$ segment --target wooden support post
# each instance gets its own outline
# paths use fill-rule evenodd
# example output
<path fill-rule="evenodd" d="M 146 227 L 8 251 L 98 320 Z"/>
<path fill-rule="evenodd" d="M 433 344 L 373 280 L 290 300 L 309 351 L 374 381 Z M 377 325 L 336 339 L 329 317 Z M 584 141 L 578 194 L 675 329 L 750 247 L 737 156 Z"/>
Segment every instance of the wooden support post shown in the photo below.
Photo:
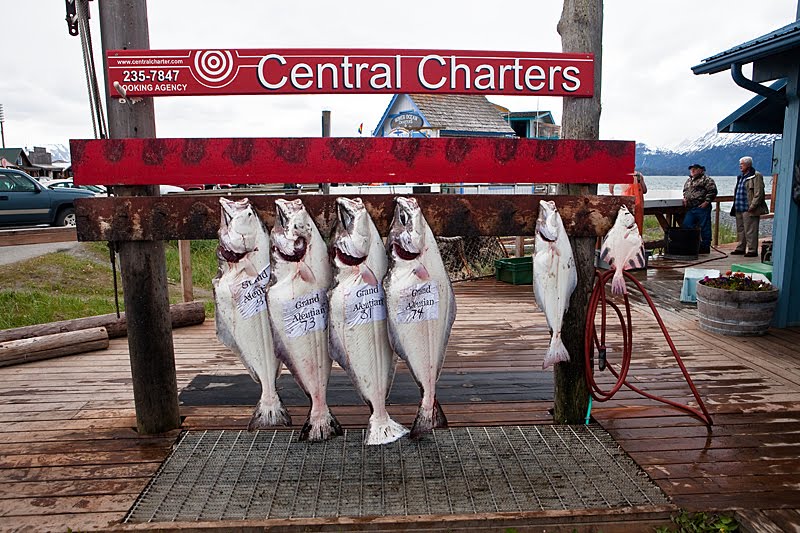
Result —
<path fill-rule="evenodd" d="M 327 110 L 322 110 L 322 130 L 321 135 L 323 138 L 331 136 L 331 111 Z M 322 183 L 321 188 L 322 194 L 330 194 L 330 183 Z"/>
<path fill-rule="evenodd" d="M 522 236 L 519 236 L 515 237 L 515 256 L 518 257 L 523 257 L 524 255 L 524 237 Z"/>
<path fill-rule="evenodd" d="M 556 364 L 554 370 L 554 419 L 556 423 L 581 424 L 587 415 L 589 391 L 585 376 L 584 339 L 588 305 L 595 278 L 594 258 L 596 238 L 571 238 L 576 265 L 578 281 L 562 324 L 562 338 L 570 356 L 570 362 Z M 598 139 L 601 108 L 603 0 L 564 0 L 562 12 L 557 28 L 562 39 L 562 51 L 593 53 L 595 61 L 594 93 L 592 98 L 563 98 L 562 135 L 564 139 Z M 597 184 L 591 185 L 559 185 L 559 194 L 585 195 L 597 193 Z M 633 172 L 633 168 L 617 168 L 620 175 Z"/>
<path fill-rule="evenodd" d="M 162 241 L 143 242 L 119 242 L 119 252 L 128 330 L 128 339 L 138 431 L 142 434 L 162 433 L 180 427 L 174 352 L 170 319 L 164 246 Z M 116 49 L 150 49 L 146 0 L 105 0 L 98 3 L 103 52 Z M 109 133 L 111 138 L 154 138 L 156 131 L 152 97 L 135 101 L 107 98 Z M 115 187 L 114 193 L 120 196 L 159 195 L 158 186 L 137 186 Z"/>
<path fill-rule="evenodd" d="M 721 204 L 718 200 L 716 203 L 715 201 L 716 207 L 715 216 L 713 244 L 716 246 L 719 244 L 719 238 L 720 216 L 720 208 Z"/>
<path fill-rule="evenodd" d="M 181 284 L 183 299 L 184 302 L 189 302 L 193 301 L 193 288 L 192 273 L 191 250 L 191 241 L 185 240 L 179 240 L 178 244 Z"/>

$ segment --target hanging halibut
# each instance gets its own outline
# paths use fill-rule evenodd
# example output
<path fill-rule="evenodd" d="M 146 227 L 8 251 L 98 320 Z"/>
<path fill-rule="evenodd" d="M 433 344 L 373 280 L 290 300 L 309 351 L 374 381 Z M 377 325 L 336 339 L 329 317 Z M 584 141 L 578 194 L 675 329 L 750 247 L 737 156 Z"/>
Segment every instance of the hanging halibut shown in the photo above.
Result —
<path fill-rule="evenodd" d="M 623 274 L 624 270 L 640 268 L 645 267 L 645 254 L 644 243 L 633 215 L 624 204 L 619 210 L 615 223 L 604 238 L 600 254 L 600 258 L 608 263 L 615 272 L 612 278 L 612 294 L 626 294 L 627 290 Z"/>
<path fill-rule="evenodd" d="M 411 432 L 411 438 L 418 438 L 435 428 L 447 427 L 447 421 L 435 396 L 435 385 L 443 365 L 449 336 L 456 314 L 456 304 L 452 286 L 442 260 L 435 238 L 422 213 L 415 198 L 396 198 L 395 214 L 387 243 L 389 258 L 389 268 L 384 283 L 387 305 L 389 338 L 394 351 L 405 360 L 422 393 L 422 398 Z"/>
<path fill-rule="evenodd" d="M 300 433 L 299 440 L 322 441 L 343 433 L 341 427 L 329 409 L 326 400 L 327 385 L 332 365 L 328 350 L 328 312 L 327 291 L 331 283 L 331 269 L 326 246 L 317 228 L 300 199 L 292 201 L 277 199 L 276 204 L 276 220 L 271 234 L 273 271 L 267 298 L 276 354 L 289 368 L 298 384 L 310 399 L 311 405 L 308 417 Z"/>
<path fill-rule="evenodd" d="M 346 370 L 359 394 L 371 409 L 365 444 L 374 445 L 391 443 L 409 433 L 407 429 L 390 418 L 385 405 L 395 371 L 396 358 L 389 343 L 387 327 L 387 310 L 382 281 L 387 271 L 388 263 L 383 242 L 361 199 L 342 198 L 337 199 L 337 225 L 333 242 L 334 283 L 329 293 L 330 321 L 330 356 Z"/>
<path fill-rule="evenodd" d="M 534 293 L 538 306 L 544 313 L 551 332 L 551 340 L 544 359 L 543 368 L 546 368 L 557 362 L 565 362 L 570 360 L 569 354 L 560 337 L 564 314 L 569 305 L 571 296 L 577 284 L 577 271 L 570 243 L 561 218 L 554 202 L 541 200 L 536 226 L 535 249 L 533 260 L 533 283 Z"/>
<path fill-rule="evenodd" d="M 290 418 L 277 393 L 276 380 L 280 372 L 281 364 L 274 355 L 272 335 L 267 310 L 266 291 L 270 276 L 269 237 L 263 224 L 253 210 L 247 198 L 237 201 L 220 198 L 221 216 L 217 254 L 219 265 L 217 276 L 212 280 L 216 310 L 216 327 L 218 339 L 239 357 L 255 381 L 261 384 L 261 396 L 248 425 L 250 431 L 278 425 L 291 425 Z"/>

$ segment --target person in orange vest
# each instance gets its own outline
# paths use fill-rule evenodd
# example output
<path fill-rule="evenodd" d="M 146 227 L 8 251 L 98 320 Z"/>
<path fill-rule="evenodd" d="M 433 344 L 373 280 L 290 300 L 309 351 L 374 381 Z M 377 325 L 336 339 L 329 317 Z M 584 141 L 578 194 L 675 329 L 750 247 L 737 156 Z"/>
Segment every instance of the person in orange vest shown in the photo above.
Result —
<path fill-rule="evenodd" d="M 632 196 L 635 198 L 634 213 L 634 217 L 641 235 L 643 233 L 644 215 L 644 195 L 647 191 L 647 186 L 645 182 L 644 177 L 639 171 L 634 171 L 632 183 L 622 185 L 621 196 Z M 614 185 L 610 183 L 609 188 L 610 195 L 614 195 Z"/>

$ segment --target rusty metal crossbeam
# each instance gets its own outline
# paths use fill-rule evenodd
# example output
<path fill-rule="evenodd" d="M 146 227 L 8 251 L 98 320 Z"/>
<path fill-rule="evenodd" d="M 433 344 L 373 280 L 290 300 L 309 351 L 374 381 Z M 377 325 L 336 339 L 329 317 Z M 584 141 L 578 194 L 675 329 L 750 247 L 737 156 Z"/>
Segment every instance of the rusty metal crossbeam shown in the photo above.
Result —
<path fill-rule="evenodd" d="M 219 196 L 247 196 L 268 228 L 274 226 L 275 210 L 274 203 L 277 198 L 302 199 L 323 235 L 328 235 L 335 221 L 335 196 L 317 195 L 288 196 L 268 195 L 249 195 L 245 192 L 238 192 L 233 195 L 172 195 L 160 197 L 116 197 L 83 199 L 76 201 L 78 237 L 79 241 L 123 241 L 216 239 L 220 218 Z M 435 236 L 526 236 L 534 235 L 540 199 L 552 200 L 556 203 L 569 236 L 602 236 L 610 229 L 620 206 L 625 205 L 632 209 L 632 197 L 603 196 L 465 195 L 432 194 L 416 196 Z M 382 236 L 388 234 L 394 208 L 394 195 L 361 195 Z"/>

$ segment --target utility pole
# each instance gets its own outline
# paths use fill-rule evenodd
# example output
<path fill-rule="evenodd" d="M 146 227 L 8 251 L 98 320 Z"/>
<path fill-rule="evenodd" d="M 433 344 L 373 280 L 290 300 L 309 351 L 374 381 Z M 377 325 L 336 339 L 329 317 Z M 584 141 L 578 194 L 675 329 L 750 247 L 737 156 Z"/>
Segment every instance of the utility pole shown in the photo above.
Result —
<path fill-rule="evenodd" d="M 2 148 L 6 148 L 5 144 L 4 133 L 4 115 L 3 104 L 0 104 L 0 137 L 2 140 Z"/>
<path fill-rule="evenodd" d="M 134 397 L 139 434 L 161 433 L 180 427 L 174 352 L 168 299 L 165 257 L 163 241 L 117 242 L 120 259 L 120 267 L 123 286 Z M 104 0 L 98 1 L 103 54 L 104 59 L 107 50 L 122 49 L 149 49 L 149 34 L 147 17 L 146 0 Z M 145 98 L 135 101 L 107 97 L 107 109 L 110 138 L 152 138 L 156 137 L 153 98 Z M 158 186 L 114 186 L 114 193 L 120 196 L 158 196 Z M 108 72 L 104 65 L 105 80 L 108 87 Z"/>

